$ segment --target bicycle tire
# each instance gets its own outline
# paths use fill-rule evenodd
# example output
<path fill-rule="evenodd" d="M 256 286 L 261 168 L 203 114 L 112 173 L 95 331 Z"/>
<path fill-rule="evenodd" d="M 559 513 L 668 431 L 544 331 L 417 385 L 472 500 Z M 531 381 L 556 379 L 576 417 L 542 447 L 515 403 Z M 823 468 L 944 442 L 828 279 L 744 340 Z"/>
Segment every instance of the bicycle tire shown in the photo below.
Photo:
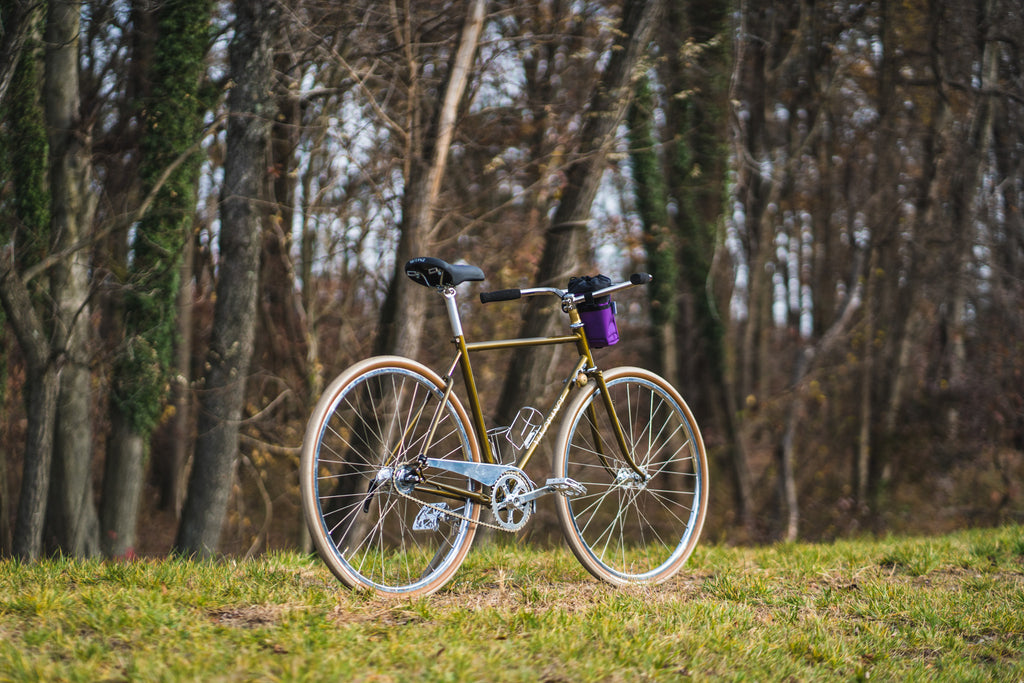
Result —
<path fill-rule="evenodd" d="M 426 366 L 405 357 L 384 356 L 367 359 L 348 368 L 331 383 L 312 413 L 303 442 L 300 466 L 300 489 L 305 518 L 317 551 L 332 572 L 348 587 L 411 596 L 431 594 L 447 582 L 462 563 L 472 543 L 480 513 L 480 505 L 467 498 L 463 503 L 423 493 L 394 475 L 402 465 L 422 456 L 480 461 L 479 445 L 467 426 L 472 423 L 454 395 L 441 406 L 445 381 Z M 429 481 L 472 490 L 477 486 L 465 477 L 432 468 Z M 439 407 L 443 412 L 428 453 L 421 453 L 434 412 Z M 435 516 L 433 521 L 417 528 L 417 516 Z M 437 513 L 446 506 L 462 518 Z"/>
<path fill-rule="evenodd" d="M 597 382 L 590 382 L 569 404 L 556 445 L 553 466 L 556 477 L 570 477 L 585 487 L 587 493 L 577 496 L 556 496 L 556 507 L 563 534 L 576 557 L 595 577 L 616 585 L 663 582 L 678 572 L 695 548 L 705 519 L 708 497 L 707 464 L 704 445 L 696 422 L 681 395 L 662 377 L 637 367 L 617 367 L 603 374 L 635 463 L 647 474 L 647 482 L 640 479 L 624 459 L 613 432 Z"/>

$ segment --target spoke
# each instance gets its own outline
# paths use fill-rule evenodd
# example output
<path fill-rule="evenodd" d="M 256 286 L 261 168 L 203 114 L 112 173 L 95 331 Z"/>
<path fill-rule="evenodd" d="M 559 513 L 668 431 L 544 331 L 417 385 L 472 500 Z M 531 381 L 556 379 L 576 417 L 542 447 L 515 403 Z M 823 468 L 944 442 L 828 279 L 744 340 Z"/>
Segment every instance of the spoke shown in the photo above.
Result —
<path fill-rule="evenodd" d="M 343 514 L 336 524 L 328 528 L 328 535 L 333 538 L 335 534 L 342 525 L 351 520 L 359 507 L 357 504 L 344 509 L 337 511 Z M 346 510 L 351 510 L 347 512 Z"/>
<path fill-rule="evenodd" d="M 613 488 L 606 488 L 604 493 L 577 497 L 574 501 L 578 501 L 591 500 L 592 502 L 585 507 L 580 508 L 578 512 L 573 515 L 578 520 L 586 517 L 587 521 L 583 528 L 579 529 L 581 534 L 585 534 L 596 517 L 594 513 L 606 499 L 614 490 Z"/>
<path fill-rule="evenodd" d="M 619 505 L 617 514 L 612 518 L 604 529 L 594 540 L 590 545 L 594 548 L 604 540 L 602 546 L 602 552 L 598 555 L 602 559 L 607 556 L 607 551 L 608 545 L 614 536 L 614 533 L 618 528 L 620 537 L 620 548 L 622 547 L 621 536 L 621 525 L 618 524 L 621 514 L 621 505 Z M 613 492 L 610 489 L 609 493 Z"/>
<path fill-rule="evenodd" d="M 576 515 L 577 519 L 600 508 L 601 505 L 611 496 L 619 491 L 618 487 L 612 486 L 608 486 L 602 494 L 591 496 L 585 496 L 585 498 L 594 498 L 594 502 L 582 510 L 580 514 Z M 582 534 L 586 534 L 589 529 L 590 524 L 594 522 L 597 518 L 597 514 L 591 514 L 584 527 L 580 530 Z"/>
<path fill-rule="evenodd" d="M 577 556 L 594 575 L 613 582 L 661 581 L 680 566 L 699 534 L 699 514 L 706 504 L 700 494 L 704 480 L 702 446 L 687 409 L 664 381 L 643 371 L 634 374 L 620 370 L 608 380 L 609 393 L 615 396 L 615 416 L 598 417 L 594 410 L 595 402 L 605 400 L 597 391 L 590 392 L 575 408 L 568 442 L 557 458 L 562 475 L 578 480 L 589 493 L 560 503 L 558 512 Z M 617 446 L 608 453 L 602 453 L 598 445 L 612 433 L 618 418 L 628 451 L 621 455 Z"/>
<path fill-rule="evenodd" d="M 670 505 L 660 502 L 665 496 L 657 495 L 651 496 L 661 505 L 661 509 L 666 513 L 670 515 L 681 524 L 686 524 L 687 520 L 682 517 L 675 512 L 677 508 L 692 514 L 694 507 L 679 503 L 675 503 Z"/>
<path fill-rule="evenodd" d="M 653 451 L 653 445 L 655 438 L 652 427 L 656 413 L 654 396 L 653 391 L 649 390 L 649 403 L 647 424 L 644 429 L 647 436 L 647 448 L 646 453 L 648 457 L 642 464 L 638 462 L 637 465 L 644 469 L 650 461 L 649 457 Z"/>
<path fill-rule="evenodd" d="M 476 529 L 467 521 L 445 520 L 437 528 L 411 529 L 421 508 L 446 497 L 420 491 L 402 482 L 403 469 L 417 454 L 456 459 L 470 459 L 467 427 L 455 402 L 442 400 L 444 384 L 425 372 L 418 372 L 413 361 L 393 362 L 368 362 L 365 370 L 339 389 L 327 407 L 318 407 L 316 417 L 322 429 L 314 448 L 303 452 L 303 486 L 312 488 L 312 502 L 321 524 L 314 526 L 315 540 L 332 569 L 345 584 L 393 592 L 434 590 L 449 576 Z M 437 480 L 457 488 L 476 488 L 463 477 L 441 472 Z M 464 499 L 459 514 L 476 515 L 475 503 Z"/>

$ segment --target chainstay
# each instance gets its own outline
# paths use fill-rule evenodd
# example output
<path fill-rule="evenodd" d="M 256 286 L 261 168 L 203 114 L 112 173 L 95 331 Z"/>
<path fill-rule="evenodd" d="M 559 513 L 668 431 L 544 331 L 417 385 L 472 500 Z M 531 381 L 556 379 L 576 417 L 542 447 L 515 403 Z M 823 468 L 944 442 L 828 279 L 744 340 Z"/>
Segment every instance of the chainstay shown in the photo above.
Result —
<path fill-rule="evenodd" d="M 392 490 L 402 497 L 447 516 L 453 517 L 474 524 L 487 528 L 494 529 L 505 532 L 511 532 L 511 530 L 506 529 L 496 524 L 485 522 L 481 520 L 475 520 L 466 515 L 461 514 L 452 510 L 446 509 L 422 500 L 404 492 L 392 482 Z M 516 470 L 506 470 L 510 472 Z"/>

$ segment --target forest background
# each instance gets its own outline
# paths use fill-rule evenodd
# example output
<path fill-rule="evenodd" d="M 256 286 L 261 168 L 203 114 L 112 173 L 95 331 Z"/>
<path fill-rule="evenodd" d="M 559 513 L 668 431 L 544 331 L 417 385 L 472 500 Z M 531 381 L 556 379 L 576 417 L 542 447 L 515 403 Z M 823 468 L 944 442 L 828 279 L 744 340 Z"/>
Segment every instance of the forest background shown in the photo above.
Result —
<path fill-rule="evenodd" d="M 766 0 L 416 1 L 2 0 L 0 14 L 0 317 L 0 553 L 20 556 L 253 553 L 308 545 L 298 510 L 297 458 L 306 419 L 325 382 L 350 363 L 376 352 L 403 353 L 437 365 L 452 354 L 440 305 L 401 273 L 406 258 L 427 254 L 481 266 L 489 279 L 463 292 L 466 333 L 476 339 L 551 331 L 559 318 L 535 303 L 478 305 L 477 290 L 565 283 L 576 273 L 651 271 L 654 284 L 619 296 L 621 344 L 599 353 L 602 365 L 641 364 L 669 376 L 694 409 L 708 446 L 713 494 L 705 534 L 714 541 L 751 542 L 895 531 L 935 532 L 1022 519 L 1024 470 L 1024 12 L 1018 0 Z M 530 395 L 546 408 L 545 381 L 562 358 L 547 352 L 480 365 L 476 372 L 493 424 L 506 424 Z M 543 509 L 524 537 L 543 544 L 555 527 Z"/>

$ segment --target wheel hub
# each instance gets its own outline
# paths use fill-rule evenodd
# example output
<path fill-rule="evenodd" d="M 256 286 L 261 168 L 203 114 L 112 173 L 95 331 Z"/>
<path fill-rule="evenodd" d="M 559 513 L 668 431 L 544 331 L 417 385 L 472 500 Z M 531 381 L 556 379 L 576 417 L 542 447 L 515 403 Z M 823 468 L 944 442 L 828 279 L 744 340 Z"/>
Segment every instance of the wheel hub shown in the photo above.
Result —
<path fill-rule="evenodd" d="M 642 476 L 628 467 L 621 467 L 616 474 L 615 485 L 623 488 L 632 489 L 642 489 L 646 485 L 647 476 Z"/>

